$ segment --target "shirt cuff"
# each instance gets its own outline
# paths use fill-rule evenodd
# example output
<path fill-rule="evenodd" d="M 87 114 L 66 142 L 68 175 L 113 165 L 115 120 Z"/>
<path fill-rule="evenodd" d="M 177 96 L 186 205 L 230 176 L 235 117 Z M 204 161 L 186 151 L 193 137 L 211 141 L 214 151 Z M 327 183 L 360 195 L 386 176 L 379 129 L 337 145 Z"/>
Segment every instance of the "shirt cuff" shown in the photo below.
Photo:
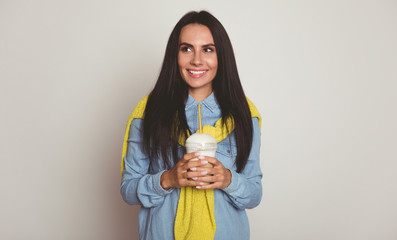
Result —
<path fill-rule="evenodd" d="M 153 184 L 154 189 L 158 195 L 163 196 L 164 196 L 171 193 L 174 189 L 175 188 L 171 188 L 167 190 L 166 190 L 163 188 L 162 188 L 160 180 L 162 175 L 166 170 L 163 170 L 153 175 Z"/>
<path fill-rule="evenodd" d="M 238 173 L 232 170 L 230 170 L 231 174 L 231 182 L 228 187 L 224 188 L 223 191 L 229 194 L 230 193 L 231 193 L 237 190 L 238 188 L 239 177 Z"/>

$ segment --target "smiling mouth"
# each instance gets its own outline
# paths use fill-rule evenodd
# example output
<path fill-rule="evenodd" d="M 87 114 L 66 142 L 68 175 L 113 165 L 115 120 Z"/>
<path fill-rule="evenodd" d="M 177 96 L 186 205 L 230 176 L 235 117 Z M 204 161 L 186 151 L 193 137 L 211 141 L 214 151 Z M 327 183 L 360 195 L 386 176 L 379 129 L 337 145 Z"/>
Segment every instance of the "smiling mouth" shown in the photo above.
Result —
<path fill-rule="evenodd" d="M 187 70 L 190 76 L 194 78 L 199 78 L 206 74 L 209 71 L 207 70 L 191 70 L 189 69 Z"/>

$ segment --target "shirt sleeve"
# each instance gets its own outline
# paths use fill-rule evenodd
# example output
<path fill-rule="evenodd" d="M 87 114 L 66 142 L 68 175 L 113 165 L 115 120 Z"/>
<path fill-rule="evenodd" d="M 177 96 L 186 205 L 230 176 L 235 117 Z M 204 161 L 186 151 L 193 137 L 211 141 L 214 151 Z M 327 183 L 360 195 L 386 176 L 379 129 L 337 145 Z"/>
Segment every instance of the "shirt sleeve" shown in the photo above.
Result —
<path fill-rule="evenodd" d="M 253 208 L 257 206 L 260 202 L 262 197 L 262 183 L 261 185 L 262 173 L 260 167 L 260 154 L 261 134 L 258 119 L 253 117 L 253 141 L 251 151 L 246 165 L 242 172 L 238 173 L 234 170 L 230 169 L 232 177 L 230 185 L 223 190 L 231 201 L 234 206 L 239 209 Z"/>
<path fill-rule="evenodd" d="M 175 189 L 171 188 L 166 190 L 161 187 L 160 178 L 165 170 L 152 174 L 148 174 L 149 162 L 149 157 L 143 152 L 142 141 L 142 132 L 141 127 L 142 123 L 142 119 L 134 119 L 131 124 L 128 142 L 128 148 L 127 153 L 124 159 L 125 165 L 125 169 L 122 174 L 122 178 L 120 190 L 122 196 L 125 202 L 132 205 L 141 205 L 147 208 L 155 207 L 163 203 L 165 196 L 171 193 Z"/>

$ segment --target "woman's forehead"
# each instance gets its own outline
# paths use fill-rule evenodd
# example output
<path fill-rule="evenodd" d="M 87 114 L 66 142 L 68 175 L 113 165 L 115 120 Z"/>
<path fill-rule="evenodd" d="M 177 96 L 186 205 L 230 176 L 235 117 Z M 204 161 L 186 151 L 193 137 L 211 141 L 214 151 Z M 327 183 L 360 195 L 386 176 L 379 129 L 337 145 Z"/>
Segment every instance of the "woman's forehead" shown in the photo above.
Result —
<path fill-rule="evenodd" d="M 179 39 L 180 43 L 184 42 L 192 44 L 193 43 L 200 44 L 198 43 L 207 44 L 214 43 L 213 37 L 211 32 L 209 28 L 206 26 L 201 24 L 195 23 L 191 24 L 189 24 L 183 27 L 180 34 Z"/>

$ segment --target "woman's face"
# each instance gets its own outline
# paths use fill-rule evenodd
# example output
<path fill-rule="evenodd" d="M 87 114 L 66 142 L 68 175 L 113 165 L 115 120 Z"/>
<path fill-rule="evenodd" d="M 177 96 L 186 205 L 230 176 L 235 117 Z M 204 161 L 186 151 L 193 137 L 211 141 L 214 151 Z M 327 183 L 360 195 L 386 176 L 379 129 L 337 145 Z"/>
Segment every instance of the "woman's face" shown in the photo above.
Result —
<path fill-rule="evenodd" d="M 216 75 L 217 71 L 218 63 L 216 49 L 212 35 L 208 27 L 200 24 L 189 24 L 182 28 L 179 38 L 178 64 L 180 73 L 183 79 L 189 86 L 189 91 L 190 93 L 194 92 L 207 95 L 208 96 L 212 91 L 212 81 Z"/>

